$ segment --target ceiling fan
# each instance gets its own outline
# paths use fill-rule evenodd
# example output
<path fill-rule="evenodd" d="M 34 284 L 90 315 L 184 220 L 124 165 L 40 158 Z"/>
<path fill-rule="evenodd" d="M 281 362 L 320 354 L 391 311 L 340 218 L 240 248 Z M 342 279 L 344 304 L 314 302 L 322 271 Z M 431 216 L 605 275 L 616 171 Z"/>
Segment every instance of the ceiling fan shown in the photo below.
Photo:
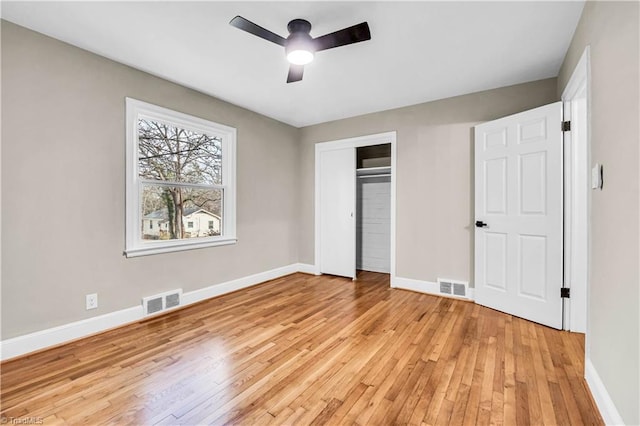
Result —
<path fill-rule="evenodd" d="M 287 28 L 290 34 L 286 39 L 240 16 L 236 16 L 230 21 L 230 25 L 266 40 L 284 47 L 288 60 L 291 64 L 288 72 L 287 83 L 299 81 L 303 78 L 304 65 L 312 61 L 316 52 L 372 39 L 367 21 L 362 23 L 315 38 L 310 37 L 311 24 L 307 20 L 301 19 L 294 19 L 288 23 Z"/>

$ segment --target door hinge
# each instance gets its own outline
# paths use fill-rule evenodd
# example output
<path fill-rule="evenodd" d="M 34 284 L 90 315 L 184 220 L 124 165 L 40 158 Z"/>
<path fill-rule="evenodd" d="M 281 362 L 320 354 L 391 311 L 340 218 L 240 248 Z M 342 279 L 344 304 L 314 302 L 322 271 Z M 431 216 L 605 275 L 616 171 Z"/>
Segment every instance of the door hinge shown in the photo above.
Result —
<path fill-rule="evenodd" d="M 570 131 L 571 129 L 571 122 L 569 121 L 562 121 L 561 125 L 561 129 L 563 132 Z"/>
<path fill-rule="evenodd" d="M 570 288 L 564 287 L 562 288 L 561 289 L 561 298 L 570 298 Z"/>

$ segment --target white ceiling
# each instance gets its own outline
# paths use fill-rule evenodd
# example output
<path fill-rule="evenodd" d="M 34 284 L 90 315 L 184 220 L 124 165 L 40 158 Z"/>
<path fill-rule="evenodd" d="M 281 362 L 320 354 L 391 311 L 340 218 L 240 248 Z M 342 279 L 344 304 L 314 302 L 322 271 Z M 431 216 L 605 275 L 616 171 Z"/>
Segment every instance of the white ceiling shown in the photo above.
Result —
<path fill-rule="evenodd" d="M 557 76 L 584 5 L 584 1 L 554 2 L 391 2 L 92 2 L 8 2 L 2 1 L 2 18 L 147 72 L 298 127 L 525 82 Z M 291 19 L 302 18 L 312 22 L 311 36 L 316 37 L 368 20 L 372 36 L 370 41 L 320 52 L 306 68 L 302 82 L 286 84 L 287 66 L 283 48 L 232 27 L 227 23 L 237 14 L 283 36 L 287 36 L 286 25 Z"/>

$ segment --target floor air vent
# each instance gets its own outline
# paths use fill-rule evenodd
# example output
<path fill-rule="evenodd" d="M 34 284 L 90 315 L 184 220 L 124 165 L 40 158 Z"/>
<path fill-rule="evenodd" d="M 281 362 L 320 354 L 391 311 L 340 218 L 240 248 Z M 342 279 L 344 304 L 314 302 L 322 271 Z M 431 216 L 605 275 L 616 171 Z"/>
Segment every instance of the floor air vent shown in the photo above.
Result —
<path fill-rule="evenodd" d="M 167 292 L 143 298 L 142 303 L 144 311 L 144 315 L 150 315 L 170 309 L 181 305 L 182 290 L 178 289 Z"/>
<path fill-rule="evenodd" d="M 437 280 L 439 287 L 440 294 L 459 297 L 468 298 L 468 282 L 465 282 L 442 278 L 438 278 Z"/>

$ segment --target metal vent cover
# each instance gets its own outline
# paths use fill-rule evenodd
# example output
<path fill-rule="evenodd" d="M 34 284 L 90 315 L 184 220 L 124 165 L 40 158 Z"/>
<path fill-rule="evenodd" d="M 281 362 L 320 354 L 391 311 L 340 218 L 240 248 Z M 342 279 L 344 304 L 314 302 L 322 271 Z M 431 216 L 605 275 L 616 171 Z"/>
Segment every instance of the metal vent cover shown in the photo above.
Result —
<path fill-rule="evenodd" d="M 180 293 L 175 293 L 171 294 L 168 294 L 165 299 L 165 308 L 170 308 L 181 305 L 180 304 Z"/>
<path fill-rule="evenodd" d="M 162 297 L 156 297 L 158 298 L 153 298 L 146 301 L 146 314 L 152 314 L 160 311 L 163 310 L 163 302 Z"/>
<path fill-rule="evenodd" d="M 464 281 L 442 278 L 438 278 L 437 281 L 439 288 L 440 294 L 464 298 L 468 298 L 468 289 L 469 283 Z"/>
<path fill-rule="evenodd" d="M 440 286 L 440 293 L 448 294 L 452 294 L 452 283 L 450 282 L 445 281 L 441 281 L 439 282 Z"/>
<path fill-rule="evenodd" d="M 453 283 L 453 294 L 459 296 L 466 297 L 466 287 L 464 284 L 460 283 Z"/>
<path fill-rule="evenodd" d="M 181 305 L 182 288 L 170 291 L 143 298 L 142 301 L 144 315 L 149 315 L 164 311 Z"/>

